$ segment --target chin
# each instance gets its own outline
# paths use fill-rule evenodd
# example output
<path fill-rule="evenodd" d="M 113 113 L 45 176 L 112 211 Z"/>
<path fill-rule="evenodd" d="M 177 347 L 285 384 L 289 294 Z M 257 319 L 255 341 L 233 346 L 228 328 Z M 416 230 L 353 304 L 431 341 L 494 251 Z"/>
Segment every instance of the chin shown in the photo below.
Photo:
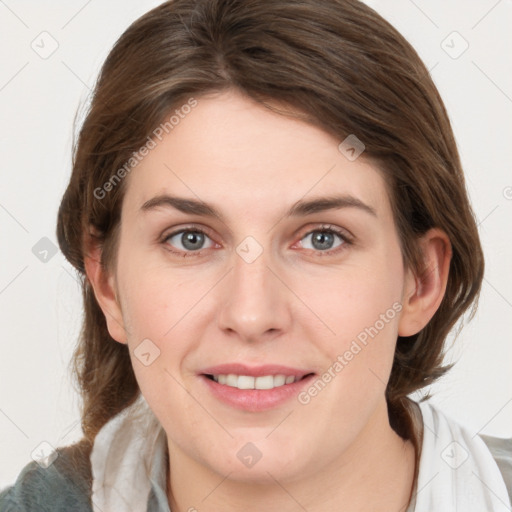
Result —
<path fill-rule="evenodd" d="M 241 448 L 235 451 L 232 457 L 227 460 L 220 457 L 213 460 L 206 461 L 212 470 L 224 477 L 228 475 L 230 480 L 242 483 L 267 485 L 285 481 L 292 481 L 299 477 L 304 478 L 304 473 L 306 469 L 304 466 L 304 458 L 296 453 L 292 461 L 289 453 L 281 456 L 277 447 L 272 448 L 268 447 L 261 449 L 257 448 L 256 443 L 243 443 Z M 297 461 L 301 461 L 301 466 L 297 465 Z M 218 464 L 222 459 L 225 464 Z"/>

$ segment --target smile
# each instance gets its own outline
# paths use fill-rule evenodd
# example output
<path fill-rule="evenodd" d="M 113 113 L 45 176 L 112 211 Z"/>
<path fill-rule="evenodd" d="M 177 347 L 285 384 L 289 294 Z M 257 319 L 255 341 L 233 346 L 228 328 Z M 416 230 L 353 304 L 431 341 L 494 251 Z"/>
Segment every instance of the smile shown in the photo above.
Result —
<path fill-rule="evenodd" d="M 278 408 L 294 400 L 303 389 L 311 383 L 316 374 L 309 369 L 272 364 L 268 364 L 256 366 L 251 366 L 241 363 L 229 363 L 203 368 L 198 374 L 209 395 L 217 401 L 236 409 L 252 412 L 260 412 Z"/>
<path fill-rule="evenodd" d="M 265 375 L 256 377 L 248 375 L 224 374 L 219 374 L 215 375 L 206 375 L 219 384 L 245 390 L 249 389 L 266 390 L 272 389 L 294 383 L 295 382 L 301 379 L 292 375 L 290 376 L 286 376 L 281 374 L 277 375 Z"/>

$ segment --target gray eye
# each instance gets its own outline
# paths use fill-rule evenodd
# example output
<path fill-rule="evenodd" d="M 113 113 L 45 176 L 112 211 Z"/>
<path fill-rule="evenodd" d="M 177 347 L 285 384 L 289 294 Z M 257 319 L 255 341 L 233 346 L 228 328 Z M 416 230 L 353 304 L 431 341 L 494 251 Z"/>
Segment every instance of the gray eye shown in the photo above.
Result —
<path fill-rule="evenodd" d="M 208 247 L 202 247 L 206 239 L 209 239 L 206 234 L 200 231 L 196 230 L 183 230 L 169 236 L 166 241 L 175 247 L 180 250 L 189 251 L 197 251 Z"/>
<path fill-rule="evenodd" d="M 316 230 L 307 234 L 302 240 L 304 240 L 311 237 L 311 247 L 304 246 L 304 242 L 302 242 L 302 246 L 307 249 L 313 249 L 321 251 L 331 250 L 343 244 L 345 242 L 340 235 L 331 231 L 320 230 Z M 337 245 L 333 246 L 336 236 L 341 242 Z"/>

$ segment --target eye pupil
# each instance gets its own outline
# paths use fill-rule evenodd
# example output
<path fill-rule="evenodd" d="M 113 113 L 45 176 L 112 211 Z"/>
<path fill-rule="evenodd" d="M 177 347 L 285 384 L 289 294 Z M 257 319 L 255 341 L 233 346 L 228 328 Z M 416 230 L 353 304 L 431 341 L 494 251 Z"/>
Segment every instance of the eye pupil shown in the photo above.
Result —
<path fill-rule="evenodd" d="M 329 249 L 333 242 L 333 235 L 332 233 L 320 232 L 316 232 L 316 234 L 312 236 L 313 240 L 313 245 L 318 249 Z"/>
<path fill-rule="evenodd" d="M 204 241 L 204 234 L 196 232 L 187 232 L 182 235 L 182 242 L 183 246 L 189 250 L 198 250 Z"/>

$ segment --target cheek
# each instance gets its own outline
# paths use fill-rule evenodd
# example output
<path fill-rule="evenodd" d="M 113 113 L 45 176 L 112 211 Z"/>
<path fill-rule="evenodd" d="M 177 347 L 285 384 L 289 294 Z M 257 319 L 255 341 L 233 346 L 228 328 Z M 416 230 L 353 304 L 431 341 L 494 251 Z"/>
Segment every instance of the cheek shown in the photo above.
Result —
<path fill-rule="evenodd" d="M 185 319 L 187 313 L 197 302 L 201 295 L 202 281 L 197 276 L 185 275 L 176 269 L 169 268 L 160 262 L 155 263 L 154 254 L 140 250 L 125 251 L 126 257 L 121 259 L 118 268 L 118 274 L 120 285 L 120 291 L 123 298 L 123 317 L 130 328 L 129 338 L 134 344 L 140 337 L 154 339 L 157 344 L 181 321 Z"/>
<path fill-rule="evenodd" d="M 395 247 L 387 251 L 383 251 L 349 268 L 340 269 L 338 273 L 333 273 L 323 281 L 316 276 L 313 280 L 304 279 L 302 283 L 302 292 L 308 299 L 308 306 L 315 311 L 330 331 L 323 329 L 327 334 L 320 336 L 316 335 L 317 344 L 321 346 L 321 351 L 328 356 L 327 361 L 325 380 L 338 382 L 333 387 L 348 400 L 361 399 L 364 394 L 380 393 L 384 391 L 391 370 L 398 331 L 398 323 L 402 306 L 403 270 L 400 251 Z M 309 333 L 310 339 L 315 339 L 314 330 Z M 351 390 L 350 397 L 345 394 L 347 389 Z M 310 292 L 316 289 L 316 294 Z M 345 392 L 340 392 L 341 387 Z"/>
<path fill-rule="evenodd" d="M 123 277 L 120 291 L 123 298 L 123 318 L 129 329 L 128 342 L 133 367 L 138 381 L 144 395 L 157 393 L 159 389 L 178 386 L 171 376 L 179 377 L 184 369 L 183 365 L 187 360 L 187 353 L 195 351 L 202 337 L 198 334 L 208 320 L 204 310 L 207 300 L 202 301 L 216 281 L 205 275 L 192 274 L 189 269 L 185 272 L 158 265 L 142 264 L 143 258 L 132 253 L 132 259 L 119 267 L 119 275 Z M 145 367 L 144 363 L 151 359 L 151 364 Z M 140 357 L 148 352 L 150 356 Z"/>
<path fill-rule="evenodd" d="M 132 365 L 140 390 L 159 419 L 164 422 L 170 408 L 180 410 L 186 415 L 189 408 L 193 406 L 183 389 L 181 369 L 184 360 L 196 341 L 189 341 L 199 337 L 191 337 L 190 322 L 194 317 L 194 307 L 203 292 L 191 283 L 186 284 L 173 278 L 170 273 L 140 266 L 136 272 L 126 268 L 126 276 L 130 275 L 124 286 L 123 317 L 129 326 L 128 343 Z"/>
<path fill-rule="evenodd" d="M 318 339 L 315 348 L 325 356 L 322 370 L 309 387 L 298 395 L 298 402 L 303 405 L 308 416 L 329 423 L 329 436 L 334 432 L 344 432 L 345 440 L 355 438 L 368 422 L 376 410 L 383 401 L 392 366 L 396 341 L 398 319 L 401 306 L 399 301 L 392 302 L 393 293 L 377 295 L 369 293 L 361 294 L 361 302 L 348 301 L 334 326 L 337 335 Z"/>
<path fill-rule="evenodd" d="M 396 309 L 401 300 L 404 276 L 400 258 L 385 254 L 379 254 L 373 257 L 362 258 L 355 264 L 337 269 L 332 268 L 320 274 L 311 275 L 303 274 L 297 280 L 295 289 L 311 311 L 328 327 L 331 334 L 345 341 L 357 337 L 361 332 L 377 323 L 378 331 L 383 330 L 381 316 L 388 313 L 384 320 L 386 325 L 397 322 Z"/>

